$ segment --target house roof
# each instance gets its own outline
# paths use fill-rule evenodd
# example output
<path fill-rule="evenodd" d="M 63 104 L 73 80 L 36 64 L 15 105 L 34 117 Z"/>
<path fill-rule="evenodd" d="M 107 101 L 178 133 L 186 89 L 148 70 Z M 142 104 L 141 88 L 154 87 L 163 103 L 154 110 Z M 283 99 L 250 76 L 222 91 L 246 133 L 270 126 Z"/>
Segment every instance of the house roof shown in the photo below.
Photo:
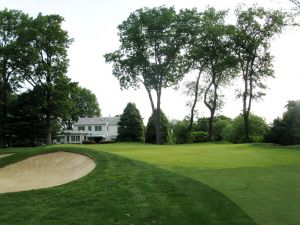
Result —
<path fill-rule="evenodd" d="M 73 125 L 102 125 L 106 124 L 113 125 L 117 125 L 120 119 L 120 117 L 94 117 L 90 118 L 79 118 L 78 122 Z"/>

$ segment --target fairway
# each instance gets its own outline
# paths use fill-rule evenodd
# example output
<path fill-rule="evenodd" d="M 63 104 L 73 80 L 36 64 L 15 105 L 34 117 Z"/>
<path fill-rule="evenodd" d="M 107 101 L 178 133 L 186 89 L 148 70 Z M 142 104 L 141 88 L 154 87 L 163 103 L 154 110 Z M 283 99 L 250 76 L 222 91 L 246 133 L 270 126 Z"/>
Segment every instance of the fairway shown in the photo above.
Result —
<path fill-rule="evenodd" d="M 240 145 L 228 144 L 199 144 L 168 146 L 162 146 L 131 144 L 118 144 L 106 146 L 90 146 L 98 150 L 111 152 L 131 159 L 138 160 L 155 165 L 167 170 L 189 177 L 206 184 L 223 193 L 237 204 L 259 224 L 263 225 L 267 224 L 278 225 L 299 225 L 300 223 L 300 160 L 300 151 L 282 147 L 275 147 L 256 144 L 250 145 L 244 144 Z"/>
<path fill-rule="evenodd" d="M 300 192 L 300 152 L 297 147 L 293 149 L 260 145 L 206 144 L 174 145 L 154 145 L 126 143 L 100 145 L 55 145 L 48 147 L 4 150 L 3 154 L 16 153 L 0 159 L 0 168 L 38 154 L 59 151 L 68 151 L 86 154 L 94 159 L 97 167 L 88 175 L 70 183 L 55 187 L 30 191 L 0 194 L 0 208 L 6 210 L 0 212 L 0 224 L 134 224 L 157 224 L 166 225 L 181 224 L 249 225 L 253 224 L 266 225 L 300 225 Z"/>

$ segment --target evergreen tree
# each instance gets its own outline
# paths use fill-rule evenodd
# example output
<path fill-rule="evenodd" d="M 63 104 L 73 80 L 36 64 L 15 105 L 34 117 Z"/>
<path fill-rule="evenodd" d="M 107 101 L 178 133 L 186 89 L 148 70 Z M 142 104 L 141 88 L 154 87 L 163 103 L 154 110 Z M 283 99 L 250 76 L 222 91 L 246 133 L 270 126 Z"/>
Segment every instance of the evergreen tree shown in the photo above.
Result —
<path fill-rule="evenodd" d="M 163 112 L 161 111 L 160 117 L 161 133 L 161 143 L 159 144 L 167 144 L 172 142 L 171 131 L 169 123 L 167 118 Z M 147 143 L 156 143 L 155 123 L 155 119 L 156 109 L 152 114 L 148 121 L 145 139 L 146 144 Z"/>
<path fill-rule="evenodd" d="M 266 141 L 284 145 L 287 145 L 300 144 L 300 100 L 296 101 L 289 101 L 287 105 L 286 104 L 287 111 L 283 114 L 282 118 L 279 118 L 275 119 L 269 133 L 266 138 Z"/>
<path fill-rule="evenodd" d="M 144 127 L 143 123 L 142 118 L 139 111 L 134 103 L 128 103 L 124 110 L 122 116 L 121 114 L 120 120 L 118 124 L 119 125 L 118 130 L 118 135 L 117 139 L 120 141 L 124 141 L 143 142 L 144 140 Z"/>

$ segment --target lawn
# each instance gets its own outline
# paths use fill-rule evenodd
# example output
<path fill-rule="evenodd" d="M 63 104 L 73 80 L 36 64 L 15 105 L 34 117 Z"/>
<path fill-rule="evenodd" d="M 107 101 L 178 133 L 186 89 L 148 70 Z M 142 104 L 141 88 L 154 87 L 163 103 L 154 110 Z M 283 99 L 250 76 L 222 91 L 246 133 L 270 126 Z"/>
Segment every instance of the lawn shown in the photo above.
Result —
<path fill-rule="evenodd" d="M 217 144 L 199 144 L 168 146 L 169 145 L 162 146 L 130 144 L 118 144 L 107 146 L 93 146 L 93 148 L 102 151 L 106 151 L 132 159 L 142 161 L 193 179 L 205 184 L 224 194 L 238 205 L 260 225 L 300 225 L 300 146 L 296 147 L 295 149 L 255 144 L 251 145 Z"/>
<path fill-rule="evenodd" d="M 300 175 L 300 153 L 299 148 L 294 149 L 257 145 L 205 144 L 181 145 L 167 145 L 161 146 L 130 143 L 126 144 L 92 145 L 64 145 L 30 149 L 11 149 L 3 151 L 3 153 L 17 152 L 14 155 L 0 159 L 0 167 L 38 153 L 48 151 L 65 150 L 86 153 L 97 161 L 97 167 L 89 175 L 71 183 L 56 187 L 38 190 L 6 194 L 0 194 L 0 215 L 0 224 L 138 224 L 182 224 L 214 224 L 219 225 L 226 224 L 293 225 L 300 224 Z"/>

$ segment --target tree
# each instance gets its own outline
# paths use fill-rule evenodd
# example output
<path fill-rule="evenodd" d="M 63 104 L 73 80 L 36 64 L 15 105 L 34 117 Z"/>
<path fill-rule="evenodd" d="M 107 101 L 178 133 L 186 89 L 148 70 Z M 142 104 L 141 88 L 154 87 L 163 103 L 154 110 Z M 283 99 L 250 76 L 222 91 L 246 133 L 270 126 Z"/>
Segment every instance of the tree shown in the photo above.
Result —
<path fill-rule="evenodd" d="M 0 102 L 1 114 L 1 133 L 2 145 L 4 146 L 7 144 L 6 135 L 7 110 L 9 101 L 9 96 L 15 92 L 20 86 L 21 76 L 19 76 L 19 70 L 20 64 L 25 57 L 20 46 L 20 36 L 23 30 L 26 29 L 26 23 L 29 19 L 28 15 L 21 12 L 22 11 L 4 9 L 0 11 L 0 87 L 1 85 L 0 94 L 1 98 Z"/>
<path fill-rule="evenodd" d="M 231 124 L 230 124 L 224 129 L 223 134 L 225 140 L 235 143 L 241 143 L 243 142 L 245 138 L 244 123 L 243 115 L 239 115 L 233 120 Z M 261 142 L 263 141 L 265 136 L 268 132 L 269 128 L 264 119 L 253 114 L 250 114 L 249 119 L 250 123 L 249 124 L 249 141 L 252 142 Z"/>
<path fill-rule="evenodd" d="M 181 12 L 183 18 L 187 21 L 185 26 L 186 28 L 187 40 L 184 48 L 187 53 L 185 56 L 186 60 L 186 64 L 188 65 L 189 70 L 197 70 L 198 72 L 195 80 L 190 81 L 185 84 L 185 94 L 193 98 L 191 102 L 190 100 L 187 104 L 190 108 L 190 116 L 188 128 L 188 132 L 191 133 L 194 121 L 194 117 L 196 112 L 196 107 L 197 103 L 200 99 L 201 94 L 203 94 L 204 90 L 201 86 L 200 81 L 201 76 L 207 64 L 207 59 L 203 51 L 203 44 L 200 40 L 202 36 L 203 32 L 203 13 L 199 13 L 195 8 L 191 10 L 187 9 Z"/>
<path fill-rule="evenodd" d="M 178 16 L 174 8 L 159 7 L 150 9 L 148 8 L 139 9 L 132 13 L 122 24 L 118 26 L 121 45 L 117 51 L 105 55 L 106 62 L 113 63 L 113 75 L 118 78 L 121 87 L 126 89 L 130 87 L 138 88 L 141 83 L 145 88 L 148 94 L 151 105 L 152 113 L 156 112 L 155 118 L 156 144 L 161 143 L 161 127 L 160 122 L 162 89 L 176 85 L 183 76 L 186 71 L 184 59 L 181 54 L 181 50 L 186 40 L 185 29 L 186 21 L 184 16 Z M 156 95 L 156 105 L 154 101 L 152 94 L 153 90 Z"/>
<path fill-rule="evenodd" d="M 43 104 L 41 96 L 43 95 L 38 88 L 34 88 L 33 90 L 29 90 L 20 94 L 16 96 L 16 98 L 10 105 L 9 109 L 8 126 L 8 130 L 9 136 L 14 137 L 12 144 L 15 146 L 35 146 L 41 143 L 45 143 L 45 128 L 44 115 L 42 112 L 42 106 Z"/>
<path fill-rule="evenodd" d="M 67 50 L 71 42 L 66 31 L 64 31 L 61 27 L 64 18 L 58 15 L 45 15 L 39 14 L 31 23 L 31 29 L 28 30 L 25 36 L 29 45 L 26 46 L 30 56 L 28 66 L 24 66 L 23 70 L 25 74 L 24 76 L 29 83 L 33 86 L 37 86 L 44 90 L 45 97 L 44 102 L 45 123 L 46 134 L 47 132 L 46 141 L 47 145 L 51 143 L 51 120 L 57 117 L 54 105 L 63 100 L 68 95 L 58 92 L 66 90 L 56 89 L 56 85 L 68 84 L 67 79 L 65 76 L 68 67 Z M 63 98 L 59 100 L 57 97 Z"/>
<path fill-rule="evenodd" d="M 287 111 L 283 114 L 282 118 L 278 118 L 274 120 L 271 128 L 269 133 L 266 138 L 267 141 L 279 144 L 286 145 L 300 144 L 300 100 L 296 101 L 289 101 L 287 105 L 286 106 Z"/>
<path fill-rule="evenodd" d="M 80 87 L 77 83 L 70 83 L 69 92 L 70 93 L 66 93 L 64 106 L 66 110 L 65 111 L 62 115 L 61 117 L 63 125 L 68 129 L 72 129 L 72 125 L 80 118 L 87 117 L 101 116 L 101 110 L 100 110 L 96 95 L 93 93 L 88 89 Z"/>
<path fill-rule="evenodd" d="M 208 127 L 208 139 L 212 141 L 213 135 L 213 123 L 216 110 L 222 106 L 221 96 L 218 92 L 221 87 L 226 85 L 233 79 L 237 63 L 237 59 L 232 53 L 232 42 L 230 38 L 233 32 L 232 26 L 226 25 L 224 24 L 224 20 L 227 13 L 226 11 L 217 11 L 213 8 L 209 8 L 204 12 L 203 21 L 204 25 L 203 34 L 199 41 L 203 43 L 203 53 L 206 57 L 208 62 L 206 70 L 206 81 L 207 85 L 204 94 L 204 103 L 209 110 L 210 111 L 210 115 Z"/>
<path fill-rule="evenodd" d="M 167 118 L 163 112 L 161 110 L 160 118 L 161 140 L 160 138 L 161 142 L 158 144 L 166 144 L 171 143 L 172 139 L 171 131 L 169 123 Z M 155 120 L 156 110 L 155 110 L 150 117 L 148 121 L 147 126 L 145 140 L 146 143 L 156 143 L 156 137 Z"/>
<path fill-rule="evenodd" d="M 122 116 L 121 114 L 120 120 L 118 124 L 119 125 L 118 130 L 118 135 L 117 139 L 120 141 L 124 141 L 143 142 L 144 140 L 144 127 L 142 118 L 139 111 L 134 103 L 128 103 L 124 110 Z"/>
<path fill-rule="evenodd" d="M 264 91 L 266 88 L 265 79 L 269 77 L 273 77 L 274 72 L 273 71 L 272 58 L 270 51 L 270 42 L 275 35 L 280 33 L 285 25 L 285 16 L 287 15 L 280 11 L 268 11 L 262 8 L 251 7 L 246 10 L 240 8 L 236 10 L 237 20 L 235 35 L 233 37 L 235 44 L 235 52 L 238 58 L 241 74 L 244 84 L 243 90 L 240 90 L 237 97 L 242 98 L 243 102 L 244 131 L 245 137 L 244 142 L 250 142 L 250 130 L 249 118 L 251 110 L 252 101 L 262 98 L 264 95 Z"/>
<path fill-rule="evenodd" d="M 191 65 L 192 69 L 197 70 L 198 74 L 195 81 L 189 82 L 186 86 L 188 94 L 194 98 L 191 104 L 191 113 L 189 126 L 189 130 L 192 129 L 195 110 L 197 102 L 202 94 L 204 93 L 204 102 L 210 113 L 210 117 L 208 125 L 208 139 L 212 141 L 213 135 L 213 122 L 216 110 L 222 106 L 221 95 L 218 93 L 221 86 L 224 86 L 230 82 L 233 77 L 235 67 L 237 62 L 235 57 L 231 52 L 232 43 L 229 37 L 232 32 L 232 26 L 224 25 L 224 19 L 227 13 L 226 11 L 217 11 L 213 8 L 209 8 L 200 14 L 193 10 L 192 13 L 195 23 L 191 29 L 192 31 L 189 41 L 187 60 Z M 205 76 L 203 81 L 207 85 L 202 84 L 200 79 L 203 72 Z"/>

